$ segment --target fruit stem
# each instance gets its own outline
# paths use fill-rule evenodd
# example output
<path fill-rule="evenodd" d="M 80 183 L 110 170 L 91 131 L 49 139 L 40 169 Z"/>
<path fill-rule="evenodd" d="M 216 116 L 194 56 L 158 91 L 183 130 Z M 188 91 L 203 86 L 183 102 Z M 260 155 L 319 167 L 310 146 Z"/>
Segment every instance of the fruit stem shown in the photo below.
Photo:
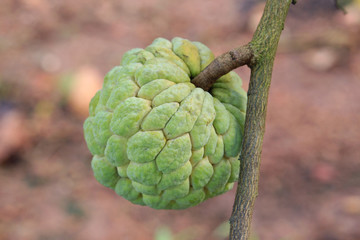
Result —
<path fill-rule="evenodd" d="M 217 79 L 234 69 L 244 65 L 251 65 L 254 55 L 252 50 L 249 45 L 245 45 L 238 48 L 236 48 L 219 56 L 213 61 L 199 74 L 191 81 L 195 86 L 201 88 L 206 91 L 208 91 Z"/>

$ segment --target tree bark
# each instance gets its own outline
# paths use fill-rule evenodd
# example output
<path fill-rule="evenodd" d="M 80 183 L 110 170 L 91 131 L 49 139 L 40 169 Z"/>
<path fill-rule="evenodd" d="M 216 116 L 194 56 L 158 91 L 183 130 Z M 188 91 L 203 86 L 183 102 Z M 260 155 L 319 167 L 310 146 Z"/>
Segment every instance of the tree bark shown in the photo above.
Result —
<path fill-rule="evenodd" d="M 236 196 L 230 221 L 230 240 L 245 240 L 249 239 L 254 203 L 258 193 L 259 170 L 260 164 L 265 125 L 269 89 L 270 85 L 274 60 L 280 36 L 283 29 L 288 10 L 292 0 L 267 0 L 263 14 L 259 24 L 250 43 L 244 46 L 224 54 L 213 61 L 199 76 L 194 84 L 206 90 L 210 88 L 217 78 L 225 74 L 235 68 L 247 64 L 251 69 L 251 74 L 248 92 L 248 97 L 247 108 L 242 149 L 240 157 L 241 165 Z M 236 57 L 232 57 L 235 50 Z"/>
<path fill-rule="evenodd" d="M 264 12 L 250 45 L 255 57 L 255 63 L 251 65 L 251 74 L 248 93 L 248 100 L 241 156 L 240 155 L 241 166 L 236 196 L 230 221 L 230 240 L 244 240 L 249 239 L 254 203 L 258 193 L 259 170 L 261 158 L 263 140 L 265 129 L 265 123 L 267 107 L 269 89 L 271 81 L 273 65 L 276 51 L 281 33 L 284 27 L 285 20 L 292 0 L 267 0 L 265 7 Z"/>

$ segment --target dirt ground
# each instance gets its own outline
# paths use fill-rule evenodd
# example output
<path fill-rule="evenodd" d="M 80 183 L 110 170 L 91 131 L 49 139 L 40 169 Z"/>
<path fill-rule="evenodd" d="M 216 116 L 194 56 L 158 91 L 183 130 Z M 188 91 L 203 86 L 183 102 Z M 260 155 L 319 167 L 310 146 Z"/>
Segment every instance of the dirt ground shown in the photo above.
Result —
<path fill-rule="evenodd" d="M 101 87 L 103 76 L 114 66 L 118 65 L 124 52 L 135 47 L 146 47 L 156 37 L 172 38 L 178 36 L 205 43 L 218 55 L 250 40 L 264 6 L 261 1 L 221 0 L 205 1 L 195 0 L 110 0 L 106 1 L 86 0 L 2 0 L 0 4 L 0 240 L 7 240 L 112 239 L 131 240 L 211 240 L 226 239 L 228 230 L 226 222 L 230 217 L 235 194 L 234 190 L 189 209 L 180 211 L 156 210 L 132 204 L 97 183 L 92 174 L 90 163 L 91 156 L 83 139 L 82 123 L 86 117 L 89 98 Z M 303 0 L 291 8 L 280 43 L 273 73 L 262 158 L 259 194 L 255 206 L 252 240 L 360 240 L 360 1 L 355 1 L 346 7 L 347 15 L 334 8 L 332 0 L 315 2 Z M 244 67 L 237 70 L 247 87 L 250 71 Z"/>

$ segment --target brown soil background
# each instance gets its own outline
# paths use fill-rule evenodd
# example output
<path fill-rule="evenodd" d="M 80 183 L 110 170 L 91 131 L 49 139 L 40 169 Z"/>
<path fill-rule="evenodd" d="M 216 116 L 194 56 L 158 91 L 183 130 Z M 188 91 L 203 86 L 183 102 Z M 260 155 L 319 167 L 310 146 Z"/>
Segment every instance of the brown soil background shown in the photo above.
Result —
<path fill-rule="evenodd" d="M 0 240 L 112 239 L 133 240 L 225 239 L 227 231 L 220 228 L 230 217 L 235 191 L 231 191 L 187 210 L 177 211 L 153 210 L 149 208 L 133 205 L 97 183 L 93 177 L 90 166 L 91 157 L 83 139 L 82 124 L 86 116 L 89 97 L 101 87 L 102 78 L 111 68 L 119 63 L 124 52 L 135 47 L 146 47 L 156 37 L 172 38 L 178 36 L 206 43 L 217 55 L 249 41 L 263 9 L 262 1 L 218 0 L 209 1 L 193 0 L 110 0 L 106 1 L 88 0 L 2 0 L 0 4 Z M 347 7 L 348 15 L 335 9 L 332 1 L 303 1 L 291 8 L 280 43 L 275 63 L 269 102 L 266 131 L 262 159 L 259 195 L 256 202 L 253 224 L 253 239 L 272 240 L 360 240 L 360 2 L 356 1 Z M 237 70 L 243 79 L 246 89 L 250 71 L 245 67 Z M 167 230 L 172 232 L 172 237 L 166 237 Z"/>

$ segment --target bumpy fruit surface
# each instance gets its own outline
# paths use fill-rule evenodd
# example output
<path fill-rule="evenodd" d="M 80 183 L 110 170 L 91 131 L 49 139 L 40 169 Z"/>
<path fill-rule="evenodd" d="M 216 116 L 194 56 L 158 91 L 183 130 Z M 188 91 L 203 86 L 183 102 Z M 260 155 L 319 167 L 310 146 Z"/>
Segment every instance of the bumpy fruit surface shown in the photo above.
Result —
<path fill-rule="evenodd" d="M 103 87 L 93 98 L 90 103 L 90 115 L 84 123 L 85 138 L 89 149 L 94 156 L 91 164 L 96 179 L 105 186 L 114 189 L 116 193 L 135 204 L 146 205 L 156 209 L 182 209 L 197 205 L 206 199 L 223 193 L 231 189 L 237 180 L 240 164 L 239 157 L 243 131 L 246 107 L 246 93 L 242 88 L 242 81 L 236 73 L 232 72 L 218 79 L 210 91 L 206 92 L 192 84 L 191 80 L 214 59 L 213 53 L 202 43 L 189 41 L 181 38 L 175 38 L 170 41 L 158 37 L 145 49 L 136 48 L 124 53 L 120 66 L 113 68 L 105 77 Z"/>

